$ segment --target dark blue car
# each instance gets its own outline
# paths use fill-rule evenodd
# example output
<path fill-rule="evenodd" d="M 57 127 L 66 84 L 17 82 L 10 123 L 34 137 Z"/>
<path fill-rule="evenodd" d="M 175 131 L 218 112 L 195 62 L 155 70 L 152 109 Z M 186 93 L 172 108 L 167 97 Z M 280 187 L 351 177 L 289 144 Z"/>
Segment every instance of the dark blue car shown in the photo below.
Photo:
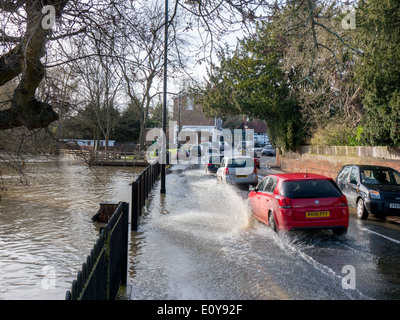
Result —
<path fill-rule="evenodd" d="M 211 155 L 205 158 L 205 167 L 204 171 L 206 174 L 211 173 L 216 173 L 219 168 L 223 158 L 224 158 L 224 155 L 219 155 L 215 156 Z"/>
<path fill-rule="evenodd" d="M 350 206 L 356 207 L 357 211 L 357 217 L 361 219 L 367 219 L 369 214 L 374 214 L 383 218 L 388 215 L 400 215 L 400 173 L 392 168 L 382 166 L 362 165 L 346 165 L 341 170 L 337 177 L 336 182 L 342 192 L 346 197 Z"/>

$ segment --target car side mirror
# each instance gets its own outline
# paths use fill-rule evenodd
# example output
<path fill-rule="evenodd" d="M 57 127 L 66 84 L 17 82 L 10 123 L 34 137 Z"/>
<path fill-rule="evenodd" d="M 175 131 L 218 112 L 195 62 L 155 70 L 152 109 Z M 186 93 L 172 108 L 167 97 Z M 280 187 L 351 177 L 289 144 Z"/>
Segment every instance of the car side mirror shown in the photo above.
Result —
<path fill-rule="evenodd" d="M 249 186 L 249 191 L 253 191 L 257 192 L 258 191 L 257 187 L 251 186 Z"/>

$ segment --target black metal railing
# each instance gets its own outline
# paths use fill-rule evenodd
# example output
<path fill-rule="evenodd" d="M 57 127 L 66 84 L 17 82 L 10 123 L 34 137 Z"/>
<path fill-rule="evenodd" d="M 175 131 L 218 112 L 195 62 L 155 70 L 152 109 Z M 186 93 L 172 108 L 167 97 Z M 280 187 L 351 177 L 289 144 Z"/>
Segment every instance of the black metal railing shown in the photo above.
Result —
<path fill-rule="evenodd" d="M 88 255 L 85 263 L 83 263 L 82 268 L 77 274 L 77 279 L 73 281 L 71 290 L 66 292 L 66 300 L 111 300 L 116 298 L 120 285 L 126 285 L 127 279 L 128 250 L 129 216 L 129 203 L 121 202 L 104 228 L 102 228 L 100 235 L 89 255 Z"/>
<path fill-rule="evenodd" d="M 142 210 L 149 195 L 156 181 L 160 174 L 161 170 L 161 165 L 156 160 L 156 162 L 147 166 L 145 170 L 138 176 L 136 180 L 132 182 L 131 213 L 131 231 L 137 231 L 139 220 L 142 214 Z"/>
<path fill-rule="evenodd" d="M 107 223 L 105 227 L 101 229 L 100 235 L 83 265 L 81 270 L 77 274 L 77 278 L 73 280 L 71 290 L 67 291 L 66 296 L 66 300 L 111 300 L 116 298 L 120 285 L 126 285 L 127 281 L 128 250 L 129 216 L 129 204 L 124 202 L 120 202 L 117 208 Z M 138 224 L 140 219 L 145 202 L 161 172 L 161 165 L 156 161 L 155 163 L 148 165 L 132 184 L 131 213 L 131 230 L 137 231 Z"/>

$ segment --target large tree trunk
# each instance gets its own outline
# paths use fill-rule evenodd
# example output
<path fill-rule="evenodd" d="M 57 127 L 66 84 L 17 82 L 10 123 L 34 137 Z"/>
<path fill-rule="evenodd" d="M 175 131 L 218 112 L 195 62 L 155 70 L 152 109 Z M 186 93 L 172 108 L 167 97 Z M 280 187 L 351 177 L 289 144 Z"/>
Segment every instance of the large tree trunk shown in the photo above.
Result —
<path fill-rule="evenodd" d="M 40 60 L 45 54 L 45 45 L 47 41 L 50 30 L 42 28 L 42 20 L 44 16 L 41 11 L 42 7 L 38 1 L 33 0 L 25 1 L 25 9 L 27 16 L 26 32 L 20 43 L 0 58 L 0 86 L 10 81 L 21 73 L 21 78 L 19 84 L 14 92 L 10 108 L 0 111 L 0 130 L 23 126 L 31 129 L 47 127 L 52 122 L 58 120 L 58 115 L 49 104 L 38 101 L 35 97 L 36 90 L 45 74 L 45 70 L 43 65 Z M 67 0 L 62 3 L 58 3 L 61 8 L 66 5 Z"/>

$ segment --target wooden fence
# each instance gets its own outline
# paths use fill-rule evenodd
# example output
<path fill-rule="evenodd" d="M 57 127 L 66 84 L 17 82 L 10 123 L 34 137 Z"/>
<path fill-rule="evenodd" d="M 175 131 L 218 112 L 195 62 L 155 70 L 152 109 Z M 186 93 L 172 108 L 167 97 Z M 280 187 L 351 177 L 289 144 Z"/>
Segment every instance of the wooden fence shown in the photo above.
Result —
<path fill-rule="evenodd" d="M 137 151 L 133 152 L 109 151 L 90 151 L 89 165 L 94 166 L 94 165 L 101 166 L 147 166 L 148 164 L 145 153 Z"/>

